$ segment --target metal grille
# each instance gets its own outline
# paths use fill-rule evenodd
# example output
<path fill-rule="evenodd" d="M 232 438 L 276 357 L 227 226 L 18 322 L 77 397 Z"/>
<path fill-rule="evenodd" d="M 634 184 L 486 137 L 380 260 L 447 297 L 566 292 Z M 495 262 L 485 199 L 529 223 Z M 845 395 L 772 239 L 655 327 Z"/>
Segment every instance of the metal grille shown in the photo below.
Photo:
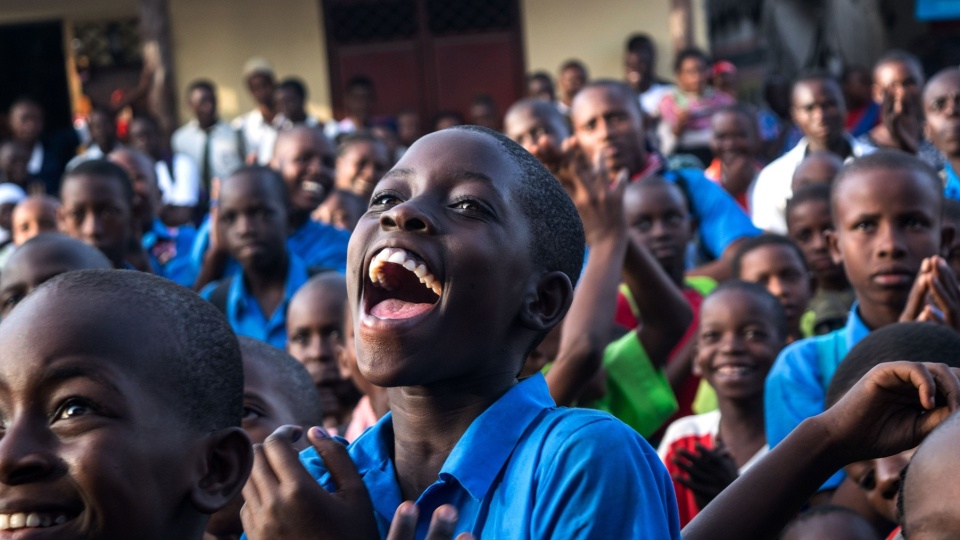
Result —
<path fill-rule="evenodd" d="M 427 0 L 428 26 L 431 34 L 438 35 L 506 30 L 512 28 L 515 18 L 512 0 Z"/>
<path fill-rule="evenodd" d="M 74 24 L 74 38 L 71 45 L 81 64 L 97 68 L 135 66 L 141 61 L 140 52 L 140 28 L 137 18 L 119 20 L 88 22 L 79 22 Z"/>
<path fill-rule="evenodd" d="M 328 13 L 333 39 L 337 44 L 353 44 L 399 40 L 415 37 L 417 32 L 417 8 L 414 0 L 389 0 L 367 3 L 335 4 L 331 5 Z"/>

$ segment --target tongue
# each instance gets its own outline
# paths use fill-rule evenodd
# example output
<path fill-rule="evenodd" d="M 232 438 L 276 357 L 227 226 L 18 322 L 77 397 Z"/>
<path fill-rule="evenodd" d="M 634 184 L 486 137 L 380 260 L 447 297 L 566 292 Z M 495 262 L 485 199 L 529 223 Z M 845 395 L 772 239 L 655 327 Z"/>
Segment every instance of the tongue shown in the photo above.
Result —
<path fill-rule="evenodd" d="M 371 314 L 380 319 L 406 319 L 414 317 L 427 311 L 434 305 L 430 303 L 414 303 L 396 299 L 387 299 L 375 305 L 371 310 Z"/>

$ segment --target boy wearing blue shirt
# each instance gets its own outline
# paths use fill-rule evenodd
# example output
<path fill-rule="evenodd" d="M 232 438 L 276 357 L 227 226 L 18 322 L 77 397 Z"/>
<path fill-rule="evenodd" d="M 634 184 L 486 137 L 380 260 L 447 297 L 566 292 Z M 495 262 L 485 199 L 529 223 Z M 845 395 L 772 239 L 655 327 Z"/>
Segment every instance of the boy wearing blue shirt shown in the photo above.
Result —
<path fill-rule="evenodd" d="M 308 280 L 309 274 L 306 264 L 297 256 L 289 252 L 285 239 L 287 216 L 287 196 L 283 181 L 275 171 L 267 167 L 253 166 L 242 168 L 229 177 L 222 187 L 220 195 L 217 229 L 220 236 L 217 241 L 230 256 L 239 262 L 241 272 L 209 284 L 200 293 L 202 297 L 210 301 L 223 312 L 236 333 L 264 341 L 280 349 L 286 346 L 286 308 L 295 292 Z"/>
<path fill-rule="evenodd" d="M 702 171 L 694 169 L 668 170 L 662 157 L 648 150 L 642 114 L 634 93 L 625 83 L 609 80 L 592 81 L 578 93 L 573 102 L 570 119 L 573 125 L 573 134 L 592 164 L 602 157 L 613 181 L 620 170 L 626 168 L 632 181 L 658 175 L 681 186 L 690 203 L 692 214 L 698 225 L 699 241 L 711 262 L 700 267 L 693 273 L 721 280 L 730 277 L 730 262 L 741 239 L 761 234 L 733 198 L 719 186 L 705 177 Z"/>
<path fill-rule="evenodd" d="M 140 245 L 147 256 L 150 266 L 154 273 L 186 287 L 191 287 L 196 279 L 196 272 L 190 260 L 190 252 L 196 232 L 192 225 L 169 227 L 163 223 L 157 215 L 157 211 L 161 203 L 161 196 L 153 164 L 148 156 L 139 151 L 127 148 L 121 148 L 110 153 L 107 159 L 123 168 L 131 178 L 135 195 L 134 202 L 134 215 L 139 224 L 141 236 Z"/>
<path fill-rule="evenodd" d="M 430 134 L 416 142 L 379 184 L 350 242 L 348 296 L 354 311 L 356 349 L 360 371 L 372 384 L 388 387 L 391 412 L 346 449 L 316 427 L 307 432 L 312 445 L 298 461 L 289 440 L 299 437 L 298 429 L 275 432 L 257 451 L 256 469 L 244 490 L 243 525 L 250 539 L 311 537 L 321 528 L 333 538 L 386 537 L 394 514 L 424 539 L 431 515 L 449 526 L 459 512 L 455 531 L 490 538 L 679 538 L 677 511 L 670 480 L 653 450 L 639 435 L 611 416 L 598 411 L 556 408 L 541 374 L 517 382 L 525 357 L 566 313 L 583 259 L 584 234 L 575 206 L 552 175 L 519 146 L 496 132 L 471 125 Z M 408 504 L 397 510 L 402 501 L 417 500 L 419 522 Z"/>
<path fill-rule="evenodd" d="M 279 133 L 270 166 L 280 174 L 288 192 L 289 202 L 288 208 L 287 241 L 288 250 L 310 267 L 323 268 L 345 273 L 347 244 L 350 236 L 349 232 L 310 219 L 311 214 L 333 190 L 333 178 L 334 154 L 329 142 L 319 130 L 301 126 Z M 194 243 L 192 258 L 199 274 L 197 289 L 218 277 L 232 275 L 237 271 L 234 261 L 230 261 L 222 250 L 210 249 L 211 220 L 215 219 L 216 211 L 211 211 L 210 217 L 201 225 Z"/>
<path fill-rule="evenodd" d="M 880 151 L 847 164 L 834 181 L 832 195 L 834 229 L 828 237 L 832 257 L 837 264 L 842 264 L 857 299 L 844 328 L 825 335 L 802 340 L 787 347 L 780 354 L 768 376 L 765 390 L 766 432 L 769 445 L 774 447 L 805 419 L 823 411 L 825 391 L 837 367 L 848 351 L 871 331 L 899 321 L 928 320 L 956 327 L 960 310 L 957 280 L 943 259 L 937 256 L 941 249 L 952 241 L 954 229 L 942 226 L 941 213 L 944 198 L 940 180 L 930 167 L 915 157 L 895 151 Z M 823 488 L 835 488 L 844 477 L 837 473 Z"/>

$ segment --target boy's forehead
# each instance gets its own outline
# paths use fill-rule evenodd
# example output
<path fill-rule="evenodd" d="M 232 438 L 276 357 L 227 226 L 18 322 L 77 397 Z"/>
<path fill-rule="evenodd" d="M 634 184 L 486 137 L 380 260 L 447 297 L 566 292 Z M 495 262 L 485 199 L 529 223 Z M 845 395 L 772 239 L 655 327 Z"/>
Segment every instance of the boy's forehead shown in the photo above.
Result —
<path fill-rule="evenodd" d="M 515 164 L 499 141 L 487 135 L 463 130 L 453 129 L 434 133 L 420 139 L 406 152 L 394 168 L 387 173 L 387 177 L 416 177 L 426 179 L 454 179 L 489 180 L 492 187 L 511 186 L 519 173 Z"/>
<path fill-rule="evenodd" d="M 890 201 L 886 199 L 890 192 L 873 189 L 880 186 L 887 186 L 898 190 L 901 194 L 916 197 L 929 197 L 931 212 L 939 201 L 939 188 L 934 179 L 925 179 L 922 171 L 892 168 L 884 169 L 878 167 L 849 172 L 839 177 L 835 182 L 832 198 L 837 211 L 855 211 L 851 207 L 858 204 L 868 204 L 880 207 L 886 207 Z M 935 212 L 938 216 L 941 212 Z"/>

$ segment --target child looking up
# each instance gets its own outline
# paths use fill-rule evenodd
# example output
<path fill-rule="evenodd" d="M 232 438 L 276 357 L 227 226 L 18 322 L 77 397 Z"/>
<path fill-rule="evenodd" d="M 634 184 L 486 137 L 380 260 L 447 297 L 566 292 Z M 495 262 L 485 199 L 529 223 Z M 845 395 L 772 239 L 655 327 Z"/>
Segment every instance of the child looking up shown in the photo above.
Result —
<path fill-rule="evenodd" d="M 111 264 L 101 252 L 77 240 L 58 233 L 43 233 L 24 243 L 10 258 L 0 276 L 0 318 L 5 318 L 13 308 L 38 286 L 55 276 L 73 270 L 110 268 Z"/>
<path fill-rule="evenodd" d="M 680 514 L 681 527 L 685 525 L 742 472 L 767 452 L 763 418 L 763 392 L 764 378 L 787 338 L 787 323 L 782 307 L 763 287 L 752 283 L 734 281 L 723 284 L 705 299 L 701 311 L 697 340 L 696 373 L 704 378 L 716 392 L 719 410 L 700 415 L 683 417 L 669 425 L 658 452 L 674 480 Z"/>
<path fill-rule="evenodd" d="M 134 269 L 126 260 L 131 241 L 134 236 L 134 189 L 129 175 L 118 165 L 102 159 L 95 159 L 82 162 L 64 175 L 60 190 L 61 207 L 58 220 L 61 231 L 98 249 L 119 269 Z"/>
<path fill-rule="evenodd" d="M 733 261 L 733 274 L 737 279 L 760 284 L 778 299 L 783 307 L 788 326 L 787 344 L 807 336 L 808 331 L 801 327 L 811 295 L 810 279 L 803 253 L 790 239 L 779 235 L 767 234 L 745 240 Z"/>
<path fill-rule="evenodd" d="M 241 267 L 240 273 L 209 284 L 200 293 L 202 297 L 212 302 L 227 318 L 236 333 L 262 340 L 278 348 L 286 346 L 286 309 L 293 295 L 308 279 L 308 269 L 301 259 L 288 251 L 286 242 L 287 198 L 283 181 L 274 170 L 260 166 L 248 166 L 240 169 L 225 181 L 219 197 L 217 230 L 222 237 L 218 240 Z"/>
<path fill-rule="evenodd" d="M 321 399 L 324 412 L 324 423 L 319 425 L 339 431 L 349 420 L 349 412 L 357 403 L 357 392 L 348 378 L 342 376 L 339 359 L 344 343 L 345 312 L 347 296 L 345 278 L 340 274 L 329 272 L 311 277 L 294 295 L 290 301 L 286 322 L 287 340 L 286 351 L 306 367 Z"/>
<path fill-rule="evenodd" d="M 390 159 L 386 147 L 381 141 L 371 134 L 366 132 L 358 132 L 343 136 L 338 147 L 336 163 L 336 175 L 334 185 L 336 189 L 354 193 L 364 200 L 368 200 L 375 186 L 390 166 Z"/>
<path fill-rule="evenodd" d="M 238 340 L 242 357 L 244 382 L 242 428 L 253 444 L 260 444 L 276 429 L 286 424 L 305 426 L 321 425 L 323 409 L 309 375 L 303 366 L 288 354 L 266 343 L 241 335 Z M 239 515 L 244 500 L 238 494 L 229 505 L 212 516 L 206 528 L 206 535 L 216 540 L 232 540 L 240 537 L 243 531 Z"/>
<path fill-rule="evenodd" d="M 372 383 L 389 388 L 391 412 L 347 449 L 313 429 L 307 434 L 315 449 L 306 451 L 298 464 L 289 429 L 270 436 L 257 460 L 258 472 L 245 487 L 244 528 L 251 539 L 307 536 L 322 528 L 333 537 L 387 536 L 391 518 L 403 500 L 417 500 L 399 513 L 406 529 L 423 539 L 434 511 L 457 531 L 498 538 L 584 537 L 679 538 L 676 508 L 668 478 L 653 450 L 632 430 L 603 412 L 556 408 L 540 374 L 518 382 L 516 376 L 529 352 L 565 316 L 583 260 L 584 237 L 576 209 L 555 178 L 530 154 L 502 135 L 479 127 L 467 126 L 426 135 L 415 143 L 380 183 L 350 242 L 348 298 L 354 310 L 357 356 L 361 373 Z M 608 503 L 612 499 L 631 501 L 631 513 Z M 278 476 L 294 483 L 279 489 Z M 569 512 L 571 500 L 578 500 L 578 513 Z"/>
<path fill-rule="evenodd" d="M 813 313 L 813 333 L 818 335 L 828 333 L 843 327 L 850 309 L 855 299 L 854 292 L 847 279 L 842 265 L 835 262 L 830 253 L 828 243 L 828 233 L 834 229 L 830 211 L 830 187 L 826 185 L 809 185 L 796 190 L 787 204 L 786 211 L 788 235 L 801 249 L 815 281 L 815 291 L 808 306 Z"/>
<path fill-rule="evenodd" d="M 5 420 L 0 458 L 0 526 L 3 536 L 96 539 L 119 538 L 171 538 L 201 540 L 210 515 L 226 506 L 244 486 L 253 460 L 250 441 L 240 428 L 243 391 L 243 374 L 237 341 L 223 317 L 191 291 L 162 278 L 143 273 L 108 269 L 69 272 L 49 280 L 27 297 L 0 325 L 0 412 Z"/>
<path fill-rule="evenodd" d="M 834 372 L 848 351 L 872 330 L 903 320 L 931 319 L 955 326 L 958 313 L 956 279 L 943 260 L 936 256 L 952 239 L 952 229 L 942 227 L 941 212 L 943 197 L 942 184 L 934 171 L 916 157 L 889 151 L 880 151 L 846 165 L 833 184 L 832 200 L 835 231 L 829 235 L 831 253 L 835 262 L 842 265 L 858 299 L 844 328 L 826 335 L 800 341 L 789 346 L 781 353 L 768 378 L 765 401 L 768 443 L 775 446 L 804 419 L 822 411 L 825 390 Z M 840 479 L 838 475 L 825 488 L 835 487 Z"/>

